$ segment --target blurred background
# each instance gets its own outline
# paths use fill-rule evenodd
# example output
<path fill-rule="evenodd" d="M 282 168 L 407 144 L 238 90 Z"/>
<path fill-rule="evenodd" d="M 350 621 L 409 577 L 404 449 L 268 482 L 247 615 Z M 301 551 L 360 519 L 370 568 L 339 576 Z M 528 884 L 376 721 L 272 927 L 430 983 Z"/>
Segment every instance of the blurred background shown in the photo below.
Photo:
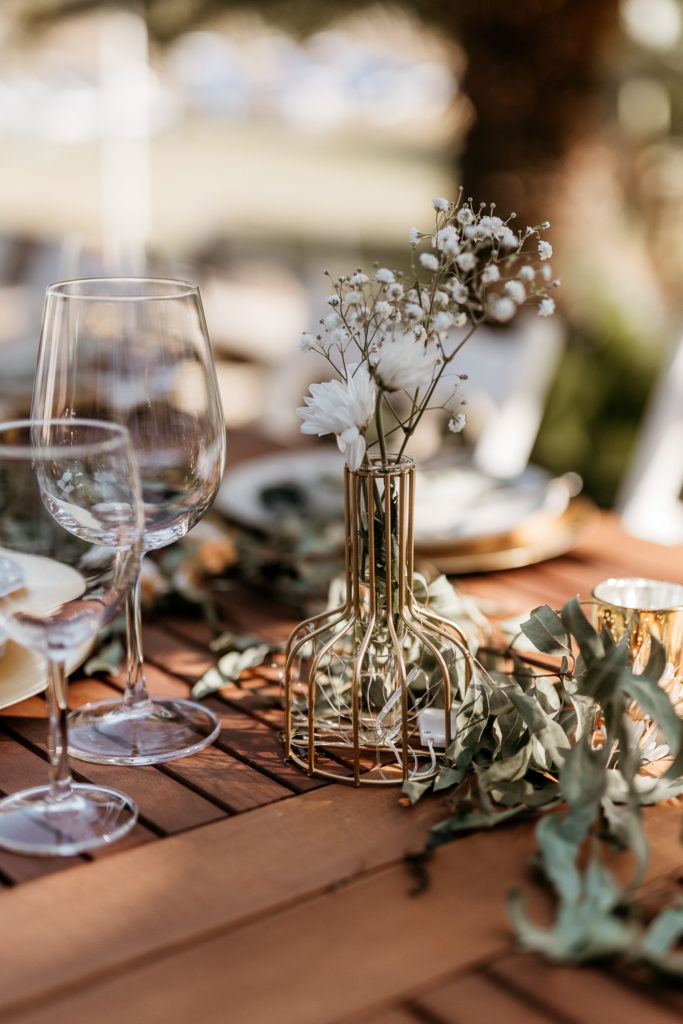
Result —
<path fill-rule="evenodd" d="M 229 427 L 255 426 L 281 439 L 298 434 L 297 404 L 320 369 L 297 349 L 301 331 L 315 329 L 329 289 L 321 272 L 347 273 L 374 260 L 399 267 L 408 259 L 407 231 L 432 224 L 431 198 L 455 198 L 459 185 L 477 201 L 494 202 L 502 217 L 514 209 L 522 226 L 550 219 L 559 312 L 540 389 L 541 413 L 533 428 L 531 460 L 553 472 L 578 471 L 588 494 L 601 506 L 613 508 L 636 466 L 648 412 L 669 385 L 680 331 L 683 248 L 683 0 L 406 0 L 399 4 L 289 0 L 152 0 L 135 4 L 71 0 L 4 0 L 0 13 L 0 399 L 3 417 L 25 410 L 30 394 L 44 288 L 51 280 L 107 273 L 150 272 L 192 277 L 201 284 Z M 495 378 L 499 338 L 465 367 L 481 387 Z M 683 443 L 665 471 L 678 501 L 683 474 Z M 678 520 L 665 539 L 680 543 Z"/>

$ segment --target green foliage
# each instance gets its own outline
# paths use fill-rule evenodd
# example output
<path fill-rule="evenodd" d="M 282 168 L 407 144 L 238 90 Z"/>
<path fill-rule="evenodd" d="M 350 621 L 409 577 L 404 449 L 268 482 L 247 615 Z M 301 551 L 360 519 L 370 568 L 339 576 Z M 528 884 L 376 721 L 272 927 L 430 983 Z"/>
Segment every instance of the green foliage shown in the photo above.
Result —
<path fill-rule="evenodd" d="M 477 793 L 459 789 L 450 797 L 450 815 L 431 829 L 422 855 L 410 857 L 414 869 L 424 873 L 424 862 L 439 845 L 475 828 L 491 827 L 514 816 L 553 810 L 539 820 L 536 831 L 539 850 L 535 861 L 557 896 L 557 919 L 548 929 L 530 922 L 520 892 L 510 895 L 510 916 L 522 947 L 574 964 L 604 958 L 622 958 L 670 975 L 683 976 L 683 957 L 673 951 L 683 932 L 683 906 L 675 903 L 648 925 L 635 893 L 647 867 L 649 851 L 642 824 L 641 806 L 682 793 L 683 725 L 658 681 L 665 666 L 662 648 L 653 638 L 650 661 L 641 675 L 633 674 L 626 641 L 615 644 L 608 633 L 597 633 L 574 598 L 558 614 L 547 606 L 536 609 L 520 629 L 541 655 L 555 659 L 554 674 L 543 674 L 518 651 L 509 651 L 513 667 L 507 672 L 479 669 L 457 714 L 455 739 L 444 755 L 435 782 L 404 787 L 412 803 L 431 789 L 437 792 L 460 785 L 473 772 Z M 641 775 L 642 757 L 629 741 L 626 720 L 634 701 L 656 724 L 672 751 L 673 763 L 666 776 L 658 779 Z M 604 862 L 604 850 L 630 851 L 634 864 L 633 878 L 626 888 L 616 881 Z"/>

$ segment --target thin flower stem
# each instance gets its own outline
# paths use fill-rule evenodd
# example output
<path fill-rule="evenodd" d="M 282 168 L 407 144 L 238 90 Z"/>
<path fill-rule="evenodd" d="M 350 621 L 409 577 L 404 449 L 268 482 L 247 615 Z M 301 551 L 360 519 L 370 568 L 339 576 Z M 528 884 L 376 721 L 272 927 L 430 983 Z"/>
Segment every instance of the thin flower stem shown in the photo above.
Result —
<path fill-rule="evenodd" d="M 382 416 L 382 406 L 384 398 L 384 393 L 380 390 L 375 407 L 375 422 L 382 466 L 386 468 L 388 464 L 387 461 L 385 440 Z"/>

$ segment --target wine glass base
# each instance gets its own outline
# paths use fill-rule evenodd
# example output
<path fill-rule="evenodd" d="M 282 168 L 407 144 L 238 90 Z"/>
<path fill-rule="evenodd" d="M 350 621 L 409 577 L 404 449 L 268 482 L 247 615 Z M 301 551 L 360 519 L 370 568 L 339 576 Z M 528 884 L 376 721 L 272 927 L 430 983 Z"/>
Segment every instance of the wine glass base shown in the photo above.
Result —
<path fill-rule="evenodd" d="M 86 705 L 69 714 L 69 755 L 84 761 L 103 764 L 138 765 L 161 763 L 186 757 L 199 751 L 213 742 L 220 730 L 220 723 L 213 713 L 193 702 L 184 700 L 155 698 L 138 707 L 128 708 L 120 701 L 109 701 Z"/>
<path fill-rule="evenodd" d="M 107 845 L 124 836 L 137 821 L 137 807 L 131 799 L 116 791 L 103 787 L 73 783 L 69 795 L 55 800 L 49 786 L 42 786 L 20 792 L 0 801 L 0 847 L 10 851 L 41 856 L 71 856 Z"/>

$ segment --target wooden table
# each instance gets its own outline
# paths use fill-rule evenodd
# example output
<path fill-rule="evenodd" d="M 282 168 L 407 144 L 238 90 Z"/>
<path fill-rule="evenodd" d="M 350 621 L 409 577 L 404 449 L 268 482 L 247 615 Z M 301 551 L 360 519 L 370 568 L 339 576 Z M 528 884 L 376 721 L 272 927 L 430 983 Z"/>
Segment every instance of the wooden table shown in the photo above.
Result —
<path fill-rule="evenodd" d="M 423 844 L 428 826 L 443 814 L 439 798 L 430 798 L 409 809 L 399 805 L 397 789 L 366 791 L 313 780 L 282 761 L 281 712 L 246 684 L 208 701 L 223 723 L 216 745 L 190 758 L 159 767 L 115 768 L 76 763 L 78 777 L 122 788 L 138 801 L 141 821 L 127 838 L 98 856 L 43 860 L 0 853 L 0 1020 L 36 1024 L 234 1022 L 238 1024 L 490 1024 L 580 1024 L 674 1024 L 682 1019 L 683 993 L 661 984 L 644 984 L 607 970 L 552 967 L 537 956 L 516 952 L 505 912 L 505 896 L 514 885 L 526 888 L 533 913 L 546 914 L 545 897 L 532 881 L 527 861 L 535 846 L 531 823 L 468 836 L 439 849 L 431 865 L 431 887 L 416 897 L 402 857 Z M 518 613 L 545 601 L 557 606 L 576 593 L 587 596 L 594 581 L 612 574 L 640 574 L 683 580 L 682 552 L 628 539 L 609 515 L 591 526 L 573 553 L 538 566 L 461 580 L 462 589 Z M 165 621 L 148 626 L 144 637 L 152 692 L 187 695 L 190 683 L 212 663 L 206 626 L 197 621 Z M 42 697 L 9 709 L 1 718 L 0 787 L 5 794 L 44 781 L 45 712 Z M 646 814 L 653 858 L 646 885 L 653 893 L 681 885 L 680 807 L 666 805 Z M 236 593 L 225 600 L 225 625 L 282 638 L 291 626 L 286 614 L 262 598 Z M 73 704 L 106 695 L 117 684 L 91 680 L 72 684 Z"/>

